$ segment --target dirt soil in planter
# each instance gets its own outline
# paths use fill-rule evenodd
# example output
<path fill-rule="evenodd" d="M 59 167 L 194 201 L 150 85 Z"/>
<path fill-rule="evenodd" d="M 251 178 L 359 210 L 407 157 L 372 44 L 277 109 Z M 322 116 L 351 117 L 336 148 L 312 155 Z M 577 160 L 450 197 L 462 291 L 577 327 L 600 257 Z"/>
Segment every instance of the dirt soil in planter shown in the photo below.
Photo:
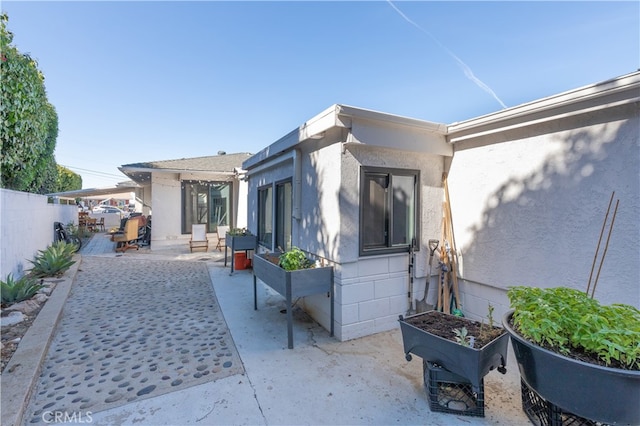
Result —
<path fill-rule="evenodd" d="M 279 255 L 268 254 L 264 254 L 263 257 L 270 262 L 278 266 L 279 266 L 279 262 L 280 260 Z"/>
<path fill-rule="evenodd" d="M 405 318 L 405 322 L 430 333 L 457 343 L 454 330 L 464 327 L 469 331 L 466 335 L 475 337 L 474 348 L 478 349 L 483 347 L 506 332 L 503 328 L 495 326 L 491 327 L 487 324 L 482 324 L 481 322 L 436 311 L 430 311 L 423 314 Z"/>

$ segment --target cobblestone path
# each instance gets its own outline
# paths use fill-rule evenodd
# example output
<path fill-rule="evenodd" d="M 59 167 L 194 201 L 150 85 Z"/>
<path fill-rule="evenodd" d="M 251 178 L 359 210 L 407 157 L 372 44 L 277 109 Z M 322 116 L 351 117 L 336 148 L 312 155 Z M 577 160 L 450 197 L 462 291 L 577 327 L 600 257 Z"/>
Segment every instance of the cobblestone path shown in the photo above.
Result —
<path fill-rule="evenodd" d="M 37 386 L 25 413 L 25 424 L 48 424 L 58 412 L 76 418 L 141 399 L 155 396 L 245 372 L 213 291 L 206 264 L 195 261 L 160 261 L 156 260 L 97 257 L 83 257 L 75 282 L 47 355 Z"/>

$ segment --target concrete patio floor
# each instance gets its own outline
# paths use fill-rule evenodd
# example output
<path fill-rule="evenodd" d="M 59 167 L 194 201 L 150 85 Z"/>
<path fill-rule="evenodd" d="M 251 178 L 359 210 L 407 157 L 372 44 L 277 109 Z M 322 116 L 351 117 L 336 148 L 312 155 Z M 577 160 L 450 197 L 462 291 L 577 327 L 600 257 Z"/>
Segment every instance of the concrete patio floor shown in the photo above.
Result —
<path fill-rule="evenodd" d="M 510 347 L 506 376 L 492 370 L 486 377 L 484 395 L 485 417 L 472 417 L 431 411 L 424 385 L 422 360 L 415 356 L 411 362 L 406 361 L 399 329 L 341 343 L 301 311 L 296 312 L 294 324 L 294 350 L 287 349 L 286 318 L 281 312 L 285 307 L 284 299 L 265 286 L 259 285 L 258 310 L 253 309 L 252 270 L 240 270 L 231 275 L 229 266 L 223 267 L 223 253 L 216 251 L 189 253 L 188 245 L 170 250 L 131 250 L 123 254 L 114 254 L 113 243 L 103 234 L 96 234 L 82 252 L 82 256 L 113 257 L 158 260 L 175 260 L 205 262 L 211 278 L 211 283 L 245 372 L 90 414 L 90 423 L 98 425 L 153 425 L 224 424 L 253 425 L 307 424 L 320 425 L 408 424 L 435 425 L 526 425 L 531 424 L 521 408 L 519 373 Z M 104 275 L 116 273 L 105 269 Z"/>

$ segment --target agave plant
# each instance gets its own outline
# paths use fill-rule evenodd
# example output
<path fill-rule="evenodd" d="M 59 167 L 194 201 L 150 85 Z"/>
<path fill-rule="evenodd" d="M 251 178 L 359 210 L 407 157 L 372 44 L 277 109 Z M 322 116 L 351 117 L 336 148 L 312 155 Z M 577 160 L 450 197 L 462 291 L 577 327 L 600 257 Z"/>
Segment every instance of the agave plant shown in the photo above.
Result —
<path fill-rule="evenodd" d="M 77 248 L 72 244 L 61 241 L 50 246 L 45 250 L 39 250 L 40 254 L 36 256 L 34 260 L 28 260 L 35 266 L 30 270 L 30 274 L 35 277 L 51 277 L 60 276 L 76 262 L 71 259 Z"/>
<path fill-rule="evenodd" d="M 12 274 L 8 274 L 6 281 L 0 280 L 0 292 L 2 304 L 10 305 L 16 303 L 29 299 L 39 291 L 43 287 L 33 276 L 26 275 L 17 280 L 13 278 Z"/>

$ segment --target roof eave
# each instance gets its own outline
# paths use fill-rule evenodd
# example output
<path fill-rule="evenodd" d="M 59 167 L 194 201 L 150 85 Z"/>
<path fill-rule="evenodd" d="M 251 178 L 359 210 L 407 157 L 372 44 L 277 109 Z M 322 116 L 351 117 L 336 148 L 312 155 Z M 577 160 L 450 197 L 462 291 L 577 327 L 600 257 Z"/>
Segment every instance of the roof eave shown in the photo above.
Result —
<path fill-rule="evenodd" d="M 243 162 L 243 169 L 249 170 L 283 155 L 305 140 L 322 138 L 327 131 L 335 127 L 351 129 L 353 120 L 367 120 L 402 126 L 414 127 L 436 133 L 445 134 L 447 126 L 443 124 L 416 119 L 370 110 L 339 104 L 334 104 L 273 143 L 252 156 Z"/>
<path fill-rule="evenodd" d="M 572 115 L 587 113 L 599 109 L 637 102 L 640 97 L 640 70 L 612 79 L 565 92 L 472 119 L 450 124 L 447 128 L 447 140 L 450 144 L 480 136 L 524 126 L 553 120 Z"/>

